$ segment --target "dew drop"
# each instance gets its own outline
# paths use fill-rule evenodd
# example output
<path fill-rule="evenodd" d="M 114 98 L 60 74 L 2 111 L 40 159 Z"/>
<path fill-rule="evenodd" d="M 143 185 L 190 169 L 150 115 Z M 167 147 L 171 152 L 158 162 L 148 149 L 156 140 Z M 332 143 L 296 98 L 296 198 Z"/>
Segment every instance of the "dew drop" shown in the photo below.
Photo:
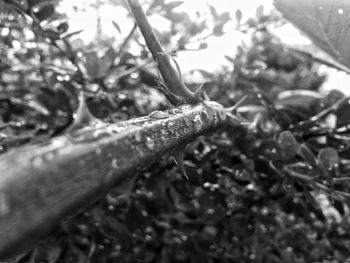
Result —
<path fill-rule="evenodd" d="M 344 10 L 342 9 L 338 9 L 337 11 L 339 12 L 337 13 L 341 15 L 344 14 Z"/>
<path fill-rule="evenodd" d="M 206 181 L 203 185 L 203 187 L 208 188 L 211 186 L 211 183 L 207 182 Z"/>

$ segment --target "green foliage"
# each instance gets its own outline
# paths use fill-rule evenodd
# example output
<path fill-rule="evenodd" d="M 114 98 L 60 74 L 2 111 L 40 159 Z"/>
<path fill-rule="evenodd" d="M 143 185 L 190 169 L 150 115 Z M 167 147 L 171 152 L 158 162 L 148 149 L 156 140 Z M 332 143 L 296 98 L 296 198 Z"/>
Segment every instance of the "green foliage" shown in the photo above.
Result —
<path fill-rule="evenodd" d="M 241 12 L 236 11 L 237 29 L 251 35 L 251 45 L 239 47 L 236 58 L 228 58 L 235 70 L 226 69 L 220 74 L 199 71 L 207 81 L 204 86 L 210 98 L 230 107 L 246 95 L 245 101 L 235 110 L 241 117 L 251 122 L 249 131 L 220 132 L 193 142 L 187 147 L 185 158 L 188 181 L 167 157 L 152 165 L 128 185 L 114 189 L 93 206 L 61 224 L 54 233 L 35 248 L 8 262 L 254 262 L 345 262 L 349 257 L 349 176 L 349 100 L 339 91 L 321 92 L 320 87 L 326 77 L 318 73 L 318 66 L 310 57 L 287 48 L 271 32 L 271 28 L 281 24 L 281 18 L 274 14 L 266 14 L 260 6 L 255 17 L 243 23 Z M 86 46 L 70 40 L 75 34 L 68 31 L 68 24 L 53 10 L 55 1 L 32 1 L 19 4 L 15 1 L 6 1 L 13 16 L 6 14 L 1 22 L 0 87 L 2 94 L 0 100 L 0 145 L 2 151 L 15 146 L 44 140 L 64 131 L 71 123 L 78 99 L 78 91 L 83 90 L 88 95 L 87 104 L 93 115 L 105 121 L 113 122 L 143 115 L 166 107 L 166 100 L 155 88 L 160 81 L 149 67 L 154 68 L 144 45 L 132 30 L 130 38 L 106 40 Z M 209 10 L 213 20 L 211 25 L 201 18 L 193 22 L 186 14 L 175 11 L 182 1 L 166 3 L 156 0 L 149 7 L 149 14 L 156 12 L 171 21 L 171 33 L 159 36 L 171 51 L 185 50 L 189 42 L 197 38 L 200 49 L 208 35 L 221 35 L 225 24 L 230 19 L 228 13 L 219 14 L 211 5 Z M 129 49 L 129 41 L 135 41 L 139 48 L 138 53 Z M 52 21 L 44 26 L 36 20 Z M 10 28 L 7 34 L 3 33 L 5 27 Z M 31 12 L 33 7 L 39 7 L 38 11 Z"/>
<path fill-rule="evenodd" d="M 350 11 L 350 5 L 345 1 L 337 1 L 333 2 L 324 0 L 320 1 L 304 0 L 295 1 L 285 0 L 275 0 L 275 5 L 284 15 L 288 19 L 296 26 L 306 33 L 311 40 L 318 46 L 331 55 L 336 62 L 350 68 L 350 49 L 349 51 L 347 40 L 350 36 L 350 29 L 348 21 L 348 14 Z"/>

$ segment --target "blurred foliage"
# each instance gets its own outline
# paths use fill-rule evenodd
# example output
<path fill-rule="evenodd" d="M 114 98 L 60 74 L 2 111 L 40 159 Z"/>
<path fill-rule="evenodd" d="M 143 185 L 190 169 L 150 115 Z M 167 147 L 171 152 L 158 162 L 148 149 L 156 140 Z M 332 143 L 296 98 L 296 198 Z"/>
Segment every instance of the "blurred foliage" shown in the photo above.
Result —
<path fill-rule="evenodd" d="M 341 91 L 320 92 L 325 76 L 318 73 L 318 66 L 311 57 L 289 50 L 271 31 L 285 22 L 274 11 L 267 15 L 260 6 L 254 18 L 242 22 L 242 13 L 238 10 L 235 18 L 237 29 L 251 36 L 251 43 L 239 46 L 236 57 L 227 57 L 233 67 L 225 67 L 221 73 L 198 71 L 206 81 L 204 87 L 210 98 L 230 107 L 245 95 L 247 97 L 236 113 L 252 122 L 248 132 L 227 131 L 200 138 L 188 145 L 185 160 L 189 181 L 185 180 L 171 161 L 166 157 L 146 169 L 129 185 L 114 189 L 105 197 L 88 209 L 65 221 L 48 237 L 35 248 L 8 262 L 231 262 L 284 262 L 288 263 L 319 262 L 348 262 L 350 257 L 349 211 L 348 207 L 350 171 L 349 140 L 349 101 Z M 54 10 L 58 1 L 36 0 L 19 1 L 7 0 L 0 3 L 0 90 L 0 149 L 4 152 L 9 148 L 24 144 L 42 141 L 61 133 L 70 125 L 77 105 L 77 92 L 83 90 L 88 96 L 87 103 L 90 110 L 96 117 L 111 122 L 137 117 L 168 106 L 157 86 L 159 82 L 154 65 L 138 33 L 133 28 L 126 39 L 108 39 L 85 46 L 80 41 L 70 41 L 80 32 L 69 32 L 68 19 Z M 227 13 L 219 14 L 212 5 L 208 7 L 212 19 L 191 19 L 187 14 L 175 11 L 182 1 L 167 2 L 155 0 L 148 7 L 148 13 L 161 15 L 171 22 L 170 32 L 158 32 L 162 43 L 175 54 L 196 42 L 199 49 L 206 47 L 206 38 L 211 35 L 218 36 L 224 33 L 224 25 L 233 19 Z M 130 50 L 130 42 L 135 42 L 139 50 Z"/>

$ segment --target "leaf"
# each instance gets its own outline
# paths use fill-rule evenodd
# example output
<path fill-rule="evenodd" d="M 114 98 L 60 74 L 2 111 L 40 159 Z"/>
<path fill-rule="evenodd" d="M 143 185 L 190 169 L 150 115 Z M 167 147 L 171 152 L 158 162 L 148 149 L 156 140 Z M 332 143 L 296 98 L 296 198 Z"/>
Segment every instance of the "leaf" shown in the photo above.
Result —
<path fill-rule="evenodd" d="M 62 38 L 67 39 L 75 35 L 79 34 L 84 31 L 84 29 L 82 30 L 78 30 L 67 34 Z"/>
<path fill-rule="evenodd" d="M 298 150 L 299 155 L 313 167 L 317 167 L 317 160 L 314 154 L 311 150 L 305 143 L 301 144 Z"/>
<path fill-rule="evenodd" d="M 40 3 L 44 1 L 42 0 L 27 0 L 28 5 L 31 7 L 33 7 L 40 4 Z"/>
<path fill-rule="evenodd" d="M 298 143 L 296 139 L 293 134 L 289 131 L 284 131 L 280 133 L 278 137 L 278 142 L 280 146 L 282 153 L 283 157 L 287 160 L 289 160 L 293 158 L 297 153 L 298 147 Z"/>
<path fill-rule="evenodd" d="M 236 17 L 237 24 L 240 24 L 240 20 L 241 21 L 243 16 L 241 10 L 239 9 L 237 9 L 235 13 L 235 17 Z"/>
<path fill-rule="evenodd" d="M 265 6 L 261 5 L 256 9 L 256 16 L 259 18 L 263 17 L 264 13 L 264 7 Z"/>
<path fill-rule="evenodd" d="M 171 2 L 165 5 L 163 5 L 162 9 L 166 11 L 170 11 L 175 8 L 183 4 L 185 2 L 181 1 L 173 1 L 175 2 Z"/>
<path fill-rule="evenodd" d="M 116 28 L 119 33 L 120 34 L 121 34 L 121 30 L 120 27 L 117 22 L 113 21 L 112 22 L 113 26 Z"/>
<path fill-rule="evenodd" d="M 54 6 L 50 4 L 43 6 L 39 11 L 35 13 L 35 16 L 41 21 L 45 20 L 52 16 L 54 14 L 55 10 Z"/>
<path fill-rule="evenodd" d="M 325 0 L 313 1 L 315 0 L 275 0 L 274 3 L 277 9 L 292 23 L 301 30 L 318 46 L 329 54 L 338 62 L 350 68 L 350 50 L 348 42 L 350 38 L 350 30 L 348 18 L 348 14 L 350 13 L 350 2 L 346 0 L 333 1 Z"/>
<path fill-rule="evenodd" d="M 338 154 L 338 152 L 333 148 L 328 147 L 328 148 L 321 149 L 318 155 L 318 159 L 322 162 L 326 169 L 330 170 L 331 169 L 339 164 L 340 160 Z"/>

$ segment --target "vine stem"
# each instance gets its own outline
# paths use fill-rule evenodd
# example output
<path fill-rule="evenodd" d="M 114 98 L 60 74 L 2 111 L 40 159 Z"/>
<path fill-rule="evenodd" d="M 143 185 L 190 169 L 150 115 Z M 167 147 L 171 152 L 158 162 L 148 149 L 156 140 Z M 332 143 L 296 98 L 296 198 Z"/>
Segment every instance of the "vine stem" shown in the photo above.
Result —
<path fill-rule="evenodd" d="M 160 74 L 165 84 L 169 90 L 171 92 L 182 99 L 182 101 L 178 101 L 177 104 L 192 103 L 197 103 L 201 101 L 187 88 L 179 75 L 179 73 L 172 65 L 169 57 L 164 50 L 159 40 L 155 34 L 138 0 L 128 0 L 129 5 L 132 12 L 135 18 L 137 24 L 145 40 L 146 44 L 152 55 L 154 60 L 157 62 Z"/>

